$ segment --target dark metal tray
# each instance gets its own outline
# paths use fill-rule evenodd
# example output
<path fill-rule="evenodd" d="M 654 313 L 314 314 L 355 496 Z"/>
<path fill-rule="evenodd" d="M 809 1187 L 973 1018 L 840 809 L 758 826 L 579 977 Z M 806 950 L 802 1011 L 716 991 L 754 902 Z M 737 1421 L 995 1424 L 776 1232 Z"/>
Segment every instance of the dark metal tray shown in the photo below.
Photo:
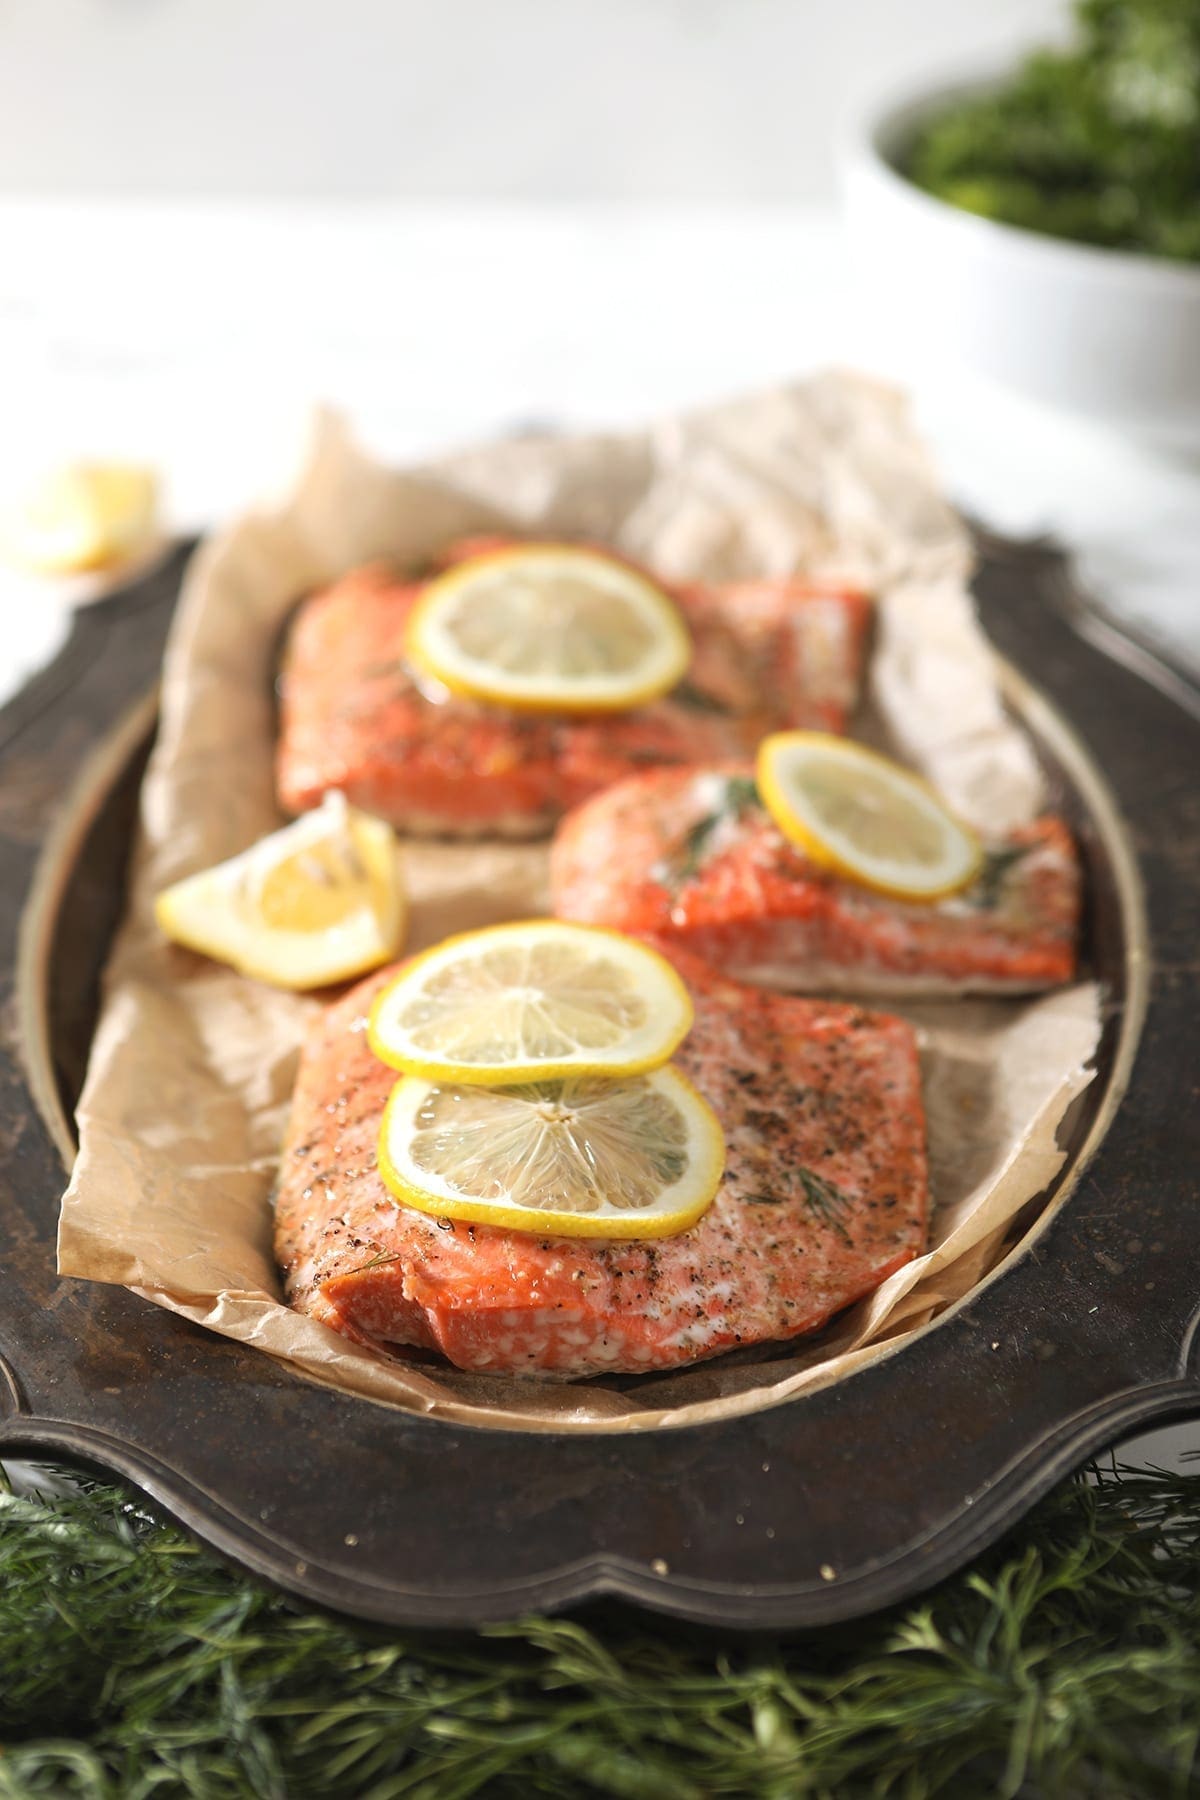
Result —
<path fill-rule="evenodd" d="M 153 721 L 153 685 L 186 554 L 78 616 L 64 652 L 0 716 L 0 1452 L 62 1455 L 124 1474 L 228 1556 L 300 1595 L 367 1618 L 453 1626 L 612 1594 L 681 1617 L 734 1627 L 806 1627 L 867 1612 L 929 1584 L 988 1543 L 1067 1468 L 1144 1420 L 1200 1409 L 1192 1326 L 1200 1314 L 1199 897 L 1200 693 L 1082 603 L 1053 549 L 987 541 L 977 589 L 986 626 L 1004 655 L 1039 685 L 1009 684 L 1071 806 L 1089 872 L 1088 954 L 1109 1002 L 1098 1077 L 1072 1123 L 1069 1175 L 1017 1252 L 969 1302 L 864 1372 L 788 1404 L 727 1423 L 625 1436 L 529 1434 L 451 1427 L 313 1386 L 257 1352 L 198 1329 L 126 1291 L 55 1277 L 54 1234 L 72 1111 L 94 1026 L 99 972 L 119 909 L 138 782 Z"/>

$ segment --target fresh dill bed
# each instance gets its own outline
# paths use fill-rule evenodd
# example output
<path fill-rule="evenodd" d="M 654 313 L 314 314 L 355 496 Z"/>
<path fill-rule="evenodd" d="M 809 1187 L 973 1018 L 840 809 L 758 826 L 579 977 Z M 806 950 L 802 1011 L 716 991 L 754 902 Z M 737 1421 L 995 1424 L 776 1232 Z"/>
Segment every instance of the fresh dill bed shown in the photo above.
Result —
<path fill-rule="evenodd" d="M 613 1613 L 582 1623 L 537 1618 L 458 1638 L 368 1629 L 297 1607 L 226 1568 L 142 1503 L 107 1485 L 48 1498 L 0 1496 L 0 1800 L 152 1800 L 250 1800 L 446 1800 L 608 1796 L 621 1800 L 850 1800 L 870 1796 L 912 1800 L 1126 1800 L 1200 1792 L 1200 1474 L 1097 1474 L 1068 1481 L 1001 1545 L 926 1598 L 855 1626 L 782 1643 L 734 1644 Z"/>
<path fill-rule="evenodd" d="M 1066 239 L 1188 262 L 1200 261 L 1200 0 L 1076 0 L 1076 39 L 1067 49 L 1037 51 L 1004 85 L 959 103 L 929 121 L 904 161 L 904 170 L 918 185 L 949 203 L 995 220 Z"/>

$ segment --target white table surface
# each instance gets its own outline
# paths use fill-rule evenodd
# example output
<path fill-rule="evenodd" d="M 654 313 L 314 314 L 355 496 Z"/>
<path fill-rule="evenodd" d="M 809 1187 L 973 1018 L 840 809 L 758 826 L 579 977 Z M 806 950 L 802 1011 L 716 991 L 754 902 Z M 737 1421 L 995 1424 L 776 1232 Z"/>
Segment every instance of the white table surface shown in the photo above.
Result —
<path fill-rule="evenodd" d="M 951 495 L 988 523 L 1014 533 L 1054 532 L 1074 548 L 1086 579 L 1108 604 L 1200 665 L 1200 463 L 1172 458 L 1001 393 L 955 370 L 912 368 L 887 340 L 886 296 L 854 294 L 836 216 L 786 208 L 650 212 L 395 206 L 163 205 L 0 200 L 0 495 L 37 468 L 75 454 L 144 457 L 163 471 L 172 525 L 198 530 L 282 489 L 302 453 L 308 416 L 320 401 L 342 407 L 371 447 L 397 461 L 534 420 L 581 426 L 620 424 L 780 379 L 836 359 L 907 377 Z M 0 580 L 0 699 L 52 654 L 68 623 L 56 593 Z M 1139 1454 L 1169 1459 L 1200 1436 L 1190 1426 L 1139 1441 Z"/>
<path fill-rule="evenodd" d="M 580 426 L 634 423 L 652 414 L 787 377 L 834 359 L 910 378 L 918 413 L 953 495 L 990 524 L 1016 533 L 1052 530 L 1073 546 L 1096 593 L 1200 662 L 1200 461 L 1180 461 L 1016 399 L 953 370 L 912 368 L 887 340 L 886 297 L 854 293 L 835 215 L 784 208 L 673 211 L 259 204 L 155 205 L 0 200 L 0 496 L 38 467 L 77 453 L 146 457 L 164 472 L 172 522 L 185 529 L 214 524 L 284 484 L 299 458 L 311 409 L 322 401 L 344 408 L 370 446 L 398 461 L 533 419 Z M 11 583 L 0 586 L 0 695 L 50 654 L 64 626 L 59 606 Z"/>

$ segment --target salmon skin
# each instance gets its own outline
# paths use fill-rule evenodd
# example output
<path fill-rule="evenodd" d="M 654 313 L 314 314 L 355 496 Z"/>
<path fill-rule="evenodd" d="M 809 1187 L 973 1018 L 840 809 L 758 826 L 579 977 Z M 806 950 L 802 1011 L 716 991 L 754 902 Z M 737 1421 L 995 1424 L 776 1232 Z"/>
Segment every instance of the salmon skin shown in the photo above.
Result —
<path fill-rule="evenodd" d="M 279 683 L 281 724 L 276 787 L 285 812 L 302 813 L 337 788 L 354 804 L 412 833 L 529 837 L 547 833 L 564 810 L 641 767 L 746 756 L 764 733 L 788 725 L 841 731 L 856 700 L 871 603 L 861 593 L 791 579 L 675 589 L 695 650 L 688 674 L 671 695 L 616 716 L 531 714 L 455 696 L 411 670 L 405 656 L 405 626 L 421 588 L 381 566 L 357 570 L 303 604 L 289 633 Z"/>
<path fill-rule="evenodd" d="M 292 1303 L 348 1337 L 378 1347 L 412 1345 L 437 1350 L 461 1369 L 561 1378 L 670 1369 L 730 1350 L 811 1332 L 922 1250 L 928 1221 L 925 1131 L 915 1035 L 907 1022 L 847 1005 L 806 1001 L 739 987 L 692 958 L 661 945 L 671 954 L 696 999 L 696 1024 L 675 1059 L 717 1111 L 727 1139 L 727 1168 L 716 1200 L 694 1227 L 674 1237 L 639 1242 L 549 1237 L 436 1219 L 400 1204 L 384 1186 L 375 1163 L 382 1110 L 396 1075 L 372 1057 L 364 1031 L 371 1000 L 389 973 L 372 976 L 331 1007 L 313 1028 L 303 1053 L 277 1193 L 276 1250 Z"/>
<path fill-rule="evenodd" d="M 1062 821 L 1048 816 L 987 846 L 981 876 L 969 890 L 937 903 L 894 901 L 817 867 L 777 829 L 759 799 L 749 764 L 714 768 L 647 770 L 592 799 L 561 822 L 552 850 L 550 879 L 558 916 L 635 933 L 655 933 L 706 958 L 733 977 L 773 988 L 887 995 L 1033 991 L 1072 978 L 1080 903 L 1080 871 L 1072 836 Z"/>

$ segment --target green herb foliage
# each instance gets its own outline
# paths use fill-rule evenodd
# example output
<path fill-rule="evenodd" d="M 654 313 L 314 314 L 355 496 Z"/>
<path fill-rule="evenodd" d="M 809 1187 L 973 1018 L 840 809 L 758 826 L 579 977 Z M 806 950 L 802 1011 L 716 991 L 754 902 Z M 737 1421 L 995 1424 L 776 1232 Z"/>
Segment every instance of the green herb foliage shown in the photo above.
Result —
<path fill-rule="evenodd" d="M 986 852 L 978 878 L 964 897 L 977 910 L 992 910 L 998 906 L 1009 874 L 1018 862 L 1028 854 L 1029 845 L 1019 845 Z"/>
<path fill-rule="evenodd" d="M 1006 223 L 1099 246 L 1141 251 L 1182 261 L 1200 261 L 1200 0 L 1076 0 L 1076 41 L 1068 50 L 1035 52 L 1003 87 L 955 105 L 929 123 L 906 159 L 906 170 L 919 185 L 952 204 Z"/>
<path fill-rule="evenodd" d="M 669 872 L 668 885 L 676 889 L 695 877 L 710 852 L 712 839 L 718 827 L 729 820 L 740 819 L 754 807 L 762 805 L 754 777 L 733 776 L 725 780 L 719 804 L 710 812 L 697 819 L 686 832 L 679 851 Z"/>
<path fill-rule="evenodd" d="M 1200 1777 L 1200 1475 L 1134 1474 L 1121 1483 L 1099 1470 L 1066 1483 L 1000 1546 L 927 1597 L 857 1625 L 783 1642 L 721 1641 L 617 1613 L 595 1624 L 537 1618 L 458 1638 L 365 1628 L 296 1606 L 228 1569 L 141 1503 L 106 1485 L 47 1498 L 0 1498 L 0 1800 L 300 1799 L 337 1794 L 351 1800 L 534 1800 L 538 1796 L 689 1800 L 758 1796 L 765 1800 L 933 1800 L 1093 1800 L 1195 1794 Z"/>
<path fill-rule="evenodd" d="M 671 692 L 671 699 L 691 710 L 709 714 L 727 716 L 730 710 L 728 706 L 709 691 L 698 687 L 690 678 L 684 677 Z"/>
<path fill-rule="evenodd" d="M 778 1187 L 770 1193 L 752 1194 L 746 1197 L 752 1204 L 777 1204 L 794 1196 L 794 1190 L 798 1188 L 809 1210 L 823 1223 L 830 1224 L 849 1242 L 849 1235 L 843 1222 L 843 1215 L 849 1204 L 847 1195 L 831 1181 L 806 1167 L 799 1167 L 780 1178 Z"/>

